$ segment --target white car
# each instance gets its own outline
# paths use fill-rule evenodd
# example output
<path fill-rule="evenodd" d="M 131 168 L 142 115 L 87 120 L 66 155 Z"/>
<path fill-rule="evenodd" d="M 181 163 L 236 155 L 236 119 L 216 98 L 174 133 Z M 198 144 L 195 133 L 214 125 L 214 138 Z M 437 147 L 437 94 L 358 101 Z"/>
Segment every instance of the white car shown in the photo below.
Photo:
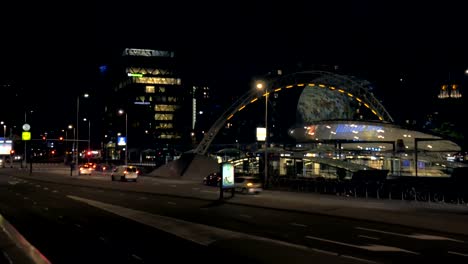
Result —
<path fill-rule="evenodd" d="M 113 181 L 117 180 L 124 181 L 137 181 L 139 175 L 139 171 L 137 167 L 136 166 L 126 165 L 120 165 L 122 166 L 118 166 L 114 169 L 113 170 L 111 174 L 111 180 Z"/>
<path fill-rule="evenodd" d="M 262 192 L 262 184 L 260 179 L 256 177 L 244 176 L 238 176 L 240 177 L 235 177 L 234 182 L 234 186 L 235 190 L 244 194 L 257 194 L 261 192 Z"/>

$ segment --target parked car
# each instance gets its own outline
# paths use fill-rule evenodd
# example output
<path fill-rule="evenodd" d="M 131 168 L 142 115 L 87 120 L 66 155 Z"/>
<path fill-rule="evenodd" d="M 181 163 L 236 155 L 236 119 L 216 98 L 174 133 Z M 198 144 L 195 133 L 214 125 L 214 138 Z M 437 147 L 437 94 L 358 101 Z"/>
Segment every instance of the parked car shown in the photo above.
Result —
<path fill-rule="evenodd" d="M 139 171 L 137 167 L 129 165 L 121 165 L 112 170 L 111 176 L 111 180 L 114 181 L 116 180 L 127 181 L 131 180 L 136 182 L 138 178 L 139 174 Z"/>
<path fill-rule="evenodd" d="M 248 176 L 238 176 L 240 177 L 235 177 L 234 181 L 234 185 L 235 191 L 240 192 L 246 194 L 257 194 L 261 192 L 262 192 L 262 184 L 260 178 Z"/>
<path fill-rule="evenodd" d="M 218 172 L 214 172 L 204 177 L 203 182 L 203 184 L 211 186 L 219 186 L 221 183 L 221 174 Z"/>

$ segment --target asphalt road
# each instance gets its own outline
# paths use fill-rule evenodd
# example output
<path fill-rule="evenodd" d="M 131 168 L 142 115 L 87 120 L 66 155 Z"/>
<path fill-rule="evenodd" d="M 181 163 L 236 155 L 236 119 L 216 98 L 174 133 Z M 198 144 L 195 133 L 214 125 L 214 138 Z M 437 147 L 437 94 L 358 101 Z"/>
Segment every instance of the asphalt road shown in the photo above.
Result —
<path fill-rule="evenodd" d="M 226 263 L 309 263 L 313 261 L 320 263 L 384 263 L 419 262 L 468 263 L 468 237 L 464 236 L 360 220 L 284 210 L 277 210 L 254 206 L 217 202 L 217 188 L 204 186 L 199 183 L 179 182 L 173 180 L 141 177 L 138 183 L 111 182 L 109 178 L 101 175 L 76 178 L 71 177 L 60 183 L 47 182 L 45 177 L 35 180 L 0 174 L 0 212 L 21 234 L 53 263 L 158 263 L 190 261 L 209 263 L 221 262 Z M 237 195 L 231 199 L 259 199 L 263 194 L 257 195 Z M 142 186 L 162 190 L 160 194 L 143 191 Z M 190 197 L 182 197 L 179 192 L 186 193 L 199 193 Z M 88 186 L 77 186 L 77 182 L 84 183 Z M 129 190 L 118 190 L 122 186 Z"/>

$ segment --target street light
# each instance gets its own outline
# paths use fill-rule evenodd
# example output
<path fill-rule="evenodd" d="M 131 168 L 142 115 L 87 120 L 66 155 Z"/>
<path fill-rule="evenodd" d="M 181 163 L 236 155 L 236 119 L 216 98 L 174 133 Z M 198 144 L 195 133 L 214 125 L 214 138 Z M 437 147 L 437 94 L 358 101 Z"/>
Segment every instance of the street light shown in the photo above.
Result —
<path fill-rule="evenodd" d="M 83 121 L 88 121 L 88 151 L 91 151 L 90 142 L 91 125 L 90 119 L 84 118 Z M 88 154 L 88 163 L 90 162 L 90 158 Z"/>
<path fill-rule="evenodd" d="M 0 124 L 3 125 L 4 129 L 3 137 L 6 138 L 6 126 L 4 121 L 1 121 Z"/>
<path fill-rule="evenodd" d="M 73 124 L 72 126 L 71 124 L 67 126 L 67 130 L 65 130 L 65 149 L 66 154 L 67 154 L 68 146 L 68 130 L 74 129 L 73 130 L 73 139 L 75 136 L 75 130 L 73 126 Z M 72 148 L 71 154 L 72 152 L 72 160 L 71 160 L 73 163 L 74 144 L 75 146 L 74 142 Z M 68 160 L 68 156 L 67 156 L 67 160 Z"/>
<path fill-rule="evenodd" d="M 265 139 L 264 160 L 264 188 L 267 189 L 268 177 L 268 155 L 267 151 L 268 145 L 268 99 L 269 93 L 265 83 L 261 81 L 257 81 L 256 84 L 256 88 L 259 90 L 264 90 L 265 92 L 263 96 L 265 96 Z"/>
<path fill-rule="evenodd" d="M 125 114 L 125 135 L 126 139 L 125 146 L 125 156 L 124 161 L 126 166 L 128 163 L 128 130 L 128 117 L 127 112 L 123 111 L 125 110 L 119 109 L 121 110 L 118 110 L 119 115 Z"/>
<path fill-rule="evenodd" d="M 75 137 L 76 145 L 76 162 L 75 162 L 78 166 L 79 162 L 79 114 L 80 96 L 77 96 L 77 100 L 76 125 L 76 139 Z M 84 98 L 88 98 L 89 96 L 90 95 L 86 93 L 82 95 Z"/>

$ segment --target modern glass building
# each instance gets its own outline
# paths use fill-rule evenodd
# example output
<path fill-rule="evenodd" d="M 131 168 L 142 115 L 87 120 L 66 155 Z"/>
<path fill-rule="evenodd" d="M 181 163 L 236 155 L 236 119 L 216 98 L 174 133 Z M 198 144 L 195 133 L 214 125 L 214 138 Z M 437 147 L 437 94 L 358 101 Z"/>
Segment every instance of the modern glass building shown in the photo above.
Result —
<path fill-rule="evenodd" d="M 179 71 L 174 51 L 167 51 L 148 49 L 125 48 L 122 53 L 114 74 L 116 80 L 110 106 L 107 110 L 109 118 L 113 121 L 109 122 L 109 141 L 111 145 L 106 146 L 112 150 L 110 155 L 113 159 L 121 157 L 122 148 L 127 147 L 124 145 L 120 148 L 114 145 L 119 136 L 125 136 L 128 142 L 129 161 L 138 161 L 154 160 L 166 155 L 173 149 L 181 148 L 190 141 L 191 119 L 191 104 L 190 91 L 183 85 L 180 71 Z M 124 110 L 127 120 L 125 125 L 123 116 L 118 114 L 119 109 Z M 126 130 L 129 135 L 124 135 Z"/>

